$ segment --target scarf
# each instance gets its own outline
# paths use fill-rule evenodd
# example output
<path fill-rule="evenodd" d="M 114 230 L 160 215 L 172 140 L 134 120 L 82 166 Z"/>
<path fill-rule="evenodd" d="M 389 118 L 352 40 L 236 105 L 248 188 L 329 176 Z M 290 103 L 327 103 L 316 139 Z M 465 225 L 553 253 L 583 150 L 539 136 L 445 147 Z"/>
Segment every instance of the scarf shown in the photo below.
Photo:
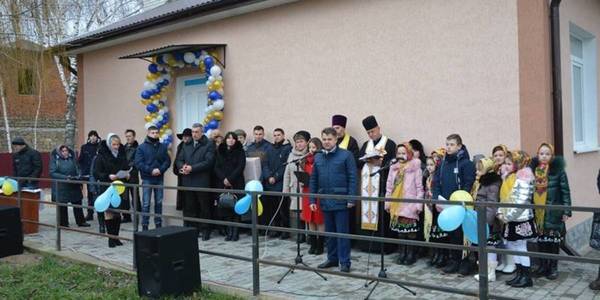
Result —
<path fill-rule="evenodd" d="M 343 138 L 339 145 L 340 148 L 343 149 L 347 150 L 347 149 L 349 145 L 350 139 L 350 135 L 349 135 L 346 133 Z"/>
<path fill-rule="evenodd" d="M 482 165 L 482 169 L 480 173 L 487 174 L 494 171 L 494 162 L 492 159 L 488 158 L 483 158 L 479 161 Z M 471 193 L 472 197 L 476 200 L 478 191 L 480 188 L 480 175 L 477 175 L 476 179 L 473 185 Z"/>
<path fill-rule="evenodd" d="M 534 171 L 535 179 L 535 190 L 533 200 L 534 204 L 539 205 L 545 205 L 547 201 L 548 174 L 550 163 L 540 163 L 536 167 Z M 539 231 L 543 230 L 544 225 L 545 209 L 541 209 L 535 208 L 535 222 Z M 541 148 L 545 146 L 549 148 L 553 158 L 554 154 L 554 148 L 551 144 L 547 143 L 542 143 L 538 148 L 538 155 Z"/>
<path fill-rule="evenodd" d="M 399 199 L 403 198 L 403 188 L 405 169 L 408 162 L 400 163 L 400 167 L 394 181 L 394 189 L 392 193 L 392 198 Z M 390 213 L 392 218 L 394 219 L 398 217 L 397 213 L 402 206 L 404 202 L 392 202 L 390 205 Z"/>
<path fill-rule="evenodd" d="M 516 173 L 512 172 L 514 173 L 509 174 L 503 181 L 501 185 L 499 196 L 500 200 L 500 203 L 510 203 L 511 193 L 517 178 L 516 177 Z"/>

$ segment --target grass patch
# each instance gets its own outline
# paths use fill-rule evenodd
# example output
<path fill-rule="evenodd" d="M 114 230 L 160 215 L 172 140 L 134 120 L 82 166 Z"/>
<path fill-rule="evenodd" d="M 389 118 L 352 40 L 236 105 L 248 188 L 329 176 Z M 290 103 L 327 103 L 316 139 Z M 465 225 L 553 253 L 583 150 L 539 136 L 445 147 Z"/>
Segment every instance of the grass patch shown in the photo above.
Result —
<path fill-rule="evenodd" d="M 27 263 L 14 263 L 4 260 L 0 260 L 0 299 L 123 299 L 141 299 L 137 293 L 137 280 L 135 276 L 90 265 L 82 264 L 62 259 L 52 256 L 24 254 L 34 257 Z M 179 299 L 233 300 L 238 298 L 205 290 L 199 290 L 193 294 Z"/>

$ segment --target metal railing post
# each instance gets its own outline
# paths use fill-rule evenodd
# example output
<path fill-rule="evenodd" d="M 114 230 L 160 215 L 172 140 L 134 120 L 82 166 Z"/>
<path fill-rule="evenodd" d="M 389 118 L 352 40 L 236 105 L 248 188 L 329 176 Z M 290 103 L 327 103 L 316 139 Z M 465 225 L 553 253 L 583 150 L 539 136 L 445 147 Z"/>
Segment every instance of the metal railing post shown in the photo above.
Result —
<path fill-rule="evenodd" d="M 258 219 L 258 195 L 252 192 L 252 204 L 251 208 L 252 220 L 252 258 L 253 280 L 253 295 L 258 296 L 260 292 L 259 254 L 259 236 L 257 227 Z"/>
<path fill-rule="evenodd" d="M 479 205 L 475 201 L 475 207 L 477 214 L 477 225 L 478 247 L 479 273 L 479 299 L 486 300 L 489 298 L 488 273 L 487 248 L 487 234 L 486 207 Z"/>
<path fill-rule="evenodd" d="M 56 209 L 55 208 L 56 214 L 56 249 L 57 251 L 61 251 L 61 230 L 60 225 L 61 223 L 60 208 L 58 200 L 59 192 L 58 193 L 58 188 L 55 188 L 55 197 L 54 202 Z"/>
<path fill-rule="evenodd" d="M 127 197 L 132 199 L 132 203 L 131 207 L 133 208 L 132 215 L 133 213 L 133 228 L 134 234 L 132 244 L 133 242 L 133 256 L 132 254 L 133 262 L 133 269 L 137 271 L 136 258 L 136 252 L 135 233 L 138 232 L 139 218 L 137 212 L 138 190 L 139 186 L 135 186 L 137 187 L 133 187 L 127 188 L 125 192 L 128 193 L 131 191 L 132 197 Z"/>

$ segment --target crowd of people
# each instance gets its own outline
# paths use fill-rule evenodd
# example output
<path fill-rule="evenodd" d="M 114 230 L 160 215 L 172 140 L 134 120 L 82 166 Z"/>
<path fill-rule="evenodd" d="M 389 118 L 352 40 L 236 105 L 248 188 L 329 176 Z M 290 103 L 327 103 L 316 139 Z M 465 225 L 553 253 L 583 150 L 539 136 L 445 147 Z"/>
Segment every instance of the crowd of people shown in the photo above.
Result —
<path fill-rule="evenodd" d="M 427 153 L 421 142 L 415 139 L 397 144 L 383 133 L 375 117 L 370 115 L 361 121 L 369 139 L 360 148 L 357 140 L 346 132 L 347 118 L 341 115 L 334 115 L 330 126 L 322 130 L 316 138 L 305 130 L 297 131 L 289 141 L 283 128 L 273 129 L 271 142 L 265 138 L 265 130 L 261 125 L 253 128 L 253 143 L 248 142 L 245 130 L 230 131 L 224 135 L 218 130 L 212 130 L 209 137 L 205 135 L 201 124 L 196 124 L 177 135 L 181 141 L 172 159 L 166 146 L 159 141 L 157 127 L 149 127 L 143 143 L 137 144 L 135 130 L 126 130 L 124 144 L 118 135 L 111 133 L 103 141 L 95 130 L 89 131 L 87 143 L 82 146 L 78 156 L 67 146 L 61 145 L 51 154 L 50 169 L 51 178 L 91 178 L 87 188 L 88 205 L 93 205 L 95 197 L 108 187 L 93 184 L 97 181 L 104 182 L 123 181 L 143 184 L 141 199 L 137 188 L 127 188 L 120 209 L 131 210 L 133 198 L 137 199 L 137 210 L 148 213 L 153 201 L 155 214 L 162 214 L 164 174 L 171 168 L 177 178 L 178 186 L 242 190 L 245 184 L 244 171 L 248 157 L 258 157 L 261 167 L 260 179 L 265 191 L 396 198 L 401 199 L 449 199 L 454 191 L 462 190 L 471 194 L 474 200 L 505 203 L 563 205 L 565 210 L 555 210 L 487 207 L 485 218 L 490 228 L 488 246 L 524 252 L 519 256 L 488 254 L 488 280 L 493 281 L 497 271 L 516 275 L 505 283 L 514 287 L 528 287 L 533 285 L 532 277 L 558 278 L 557 260 L 539 259 L 533 267 L 532 260 L 525 254 L 533 244 L 536 251 L 558 254 L 566 233 L 565 221 L 570 217 L 571 198 L 564 160 L 555 154 L 552 144 L 542 142 L 533 156 L 521 150 L 510 150 L 502 144 L 493 147 L 489 155 L 471 156 L 460 135 L 448 134 L 444 146 Z M 337 199 L 269 196 L 262 195 L 263 213 L 259 219 L 259 224 L 281 227 L 299 227 L 317 232 L 307 236 L 299 234 L 295 238 L 310 245 L 309 254 L 322 255 L 326 244 L 326 259 L 318 268 L 339 267 L 342 272 L 350 272 L 350 240 L 341 238 L 323 238 L 318 232 L 332 232 L 368 235 L 380 233 L 387 237 L 461 245 L 467 244 L 461 228 L 448 232 L 441 229 L 436 222 L 444 206 L 404 202 L 348 201 Z M 385 245 L 398 253 L 396 264 L 412 265 L 420 258 L 429 256 L 428 265 L 447 274 L 471 275 L 476 272 L 477 254 L 466 251 L 399 245 Z M 248 222 L 248 216 L 235 214 L 231 202 L 231 195 L 193 191 L 178 191 L 176 208 L 186 217 Z M 209 240 L 213 231 L 217 231 L 228 241 L 238 241 L 239 235 L 238 227 L 223 227 L 185 221 L 184 226 L 196 227 L 202 240 Z M 101 232 L 118 236 L 121 222 L 131 222 L 131 215 L 108 212 L 97 214 Z M 52 186 L 57 196 L 55 201 L 79 204 L 82 200 L 81 188 L 73 184 L 62 183 Z M 92 209 L 84 216 L 82 209 L 73 209 L 78 226 L 90 226 L 86 222 L 94 219 Z M 291 235 L 274 229 L 267 232 L 270 238 L 290 239 Z M 353 246 L 365 251 L 371 251 L 371 243 L 359 241 Z M 61 211 L 61 225 L 68 226 L 67 209 Z M 150 217 L 142 216 L 142 230 L 148 230 Z M 154 216 L 154 224 L 157 229 L 162 226 L 161 216 Z M 33 154 L 22 155 L 19 149 L 15 155 L 35 161 Z M 109 239 L 109 247 L 122 244 L 116 239 Z M 305 173 L 309 180 L 301 180 L 299 173 Z M 26 145 L 21 138 L 12 143 Z M 19 158 L 15 165 L 23 165 Z"/>

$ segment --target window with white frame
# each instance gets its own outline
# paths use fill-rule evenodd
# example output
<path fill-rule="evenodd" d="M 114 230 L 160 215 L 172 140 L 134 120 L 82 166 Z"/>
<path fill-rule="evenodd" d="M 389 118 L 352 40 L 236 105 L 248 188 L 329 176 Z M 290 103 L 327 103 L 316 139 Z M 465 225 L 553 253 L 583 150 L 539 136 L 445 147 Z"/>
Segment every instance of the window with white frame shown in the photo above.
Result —
<path fill-rule="evenodd" d="M 572 124 L 574 148 L 574 152 L 584 152 L 600 150 L 598 146 L 598 136 L 597 83 L 598 79 L 597 70 L 597 54 L 596 37 L 573 23 L 570 23 L 570 40 L 571 74 Z"/>

